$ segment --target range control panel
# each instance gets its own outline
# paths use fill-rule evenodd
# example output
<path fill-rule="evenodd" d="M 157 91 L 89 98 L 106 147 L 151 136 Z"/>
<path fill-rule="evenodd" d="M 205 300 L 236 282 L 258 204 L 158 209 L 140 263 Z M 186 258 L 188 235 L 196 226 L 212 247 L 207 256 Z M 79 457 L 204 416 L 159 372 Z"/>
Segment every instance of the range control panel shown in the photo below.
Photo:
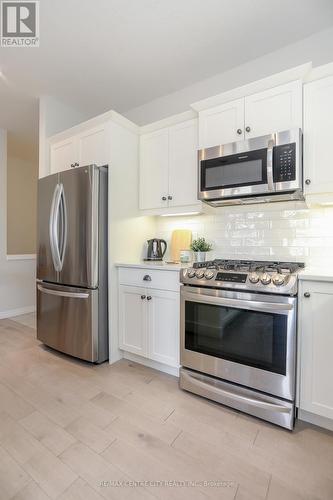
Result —
<path fill-rule="evenodd" d="M 247 274 L 235 273 L 228 273 L 218 272 L 216 275 L 215 280 L 217 281 L 221 281 L 237 283 L 245 283 L 247 278 Z"/>
<path fill-rule="evenodd" d="M 273 150 L 273 178 L 274 182 L 279 182 L 292 181 L 296 179 L 296 143 L 292 143 L 290 144 L 275 146 Z"/>

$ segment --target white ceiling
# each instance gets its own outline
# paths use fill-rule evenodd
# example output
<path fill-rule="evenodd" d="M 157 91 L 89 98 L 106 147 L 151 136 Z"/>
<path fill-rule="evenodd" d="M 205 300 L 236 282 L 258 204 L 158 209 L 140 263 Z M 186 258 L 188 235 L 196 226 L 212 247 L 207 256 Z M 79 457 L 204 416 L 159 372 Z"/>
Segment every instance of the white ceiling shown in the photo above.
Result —
<path fill-rule="evenodd" d="M 327 28 L 333 24 L 333 0 L 90 0 L 40 0 L 40 48 L 0 48 L 0 68 L 6 79 L 0 79 L 0 126 L 10 130 L 12 136 L 22 143 L 36 139 L 37 121 L 37 97 L 42 94 L 53 95 L 77 108 L 93 115 L 112 108 L 122 112 L 253 59 Z"/>

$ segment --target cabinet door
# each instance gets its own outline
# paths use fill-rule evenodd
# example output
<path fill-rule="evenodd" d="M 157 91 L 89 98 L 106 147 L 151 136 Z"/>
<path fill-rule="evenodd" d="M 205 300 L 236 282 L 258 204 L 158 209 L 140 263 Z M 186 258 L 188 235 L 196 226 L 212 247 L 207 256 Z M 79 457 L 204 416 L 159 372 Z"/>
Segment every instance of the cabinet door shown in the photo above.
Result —
<path fill-rule="evenodd" d="M 168 129 L 166 128 L 141 136 L 140 141 L 140 209 L 150 209 L 168 207 L 168 202 L 167 198 L 168 194 L 168 174 L 169 152 L 169 144 Z"/>
<path fill-rule="evenodd" d="M 109 164 L 109 146 L 108 141 L 107 126 L 103 125 L 81 133 L 78 137 L 78 151 L 79 165 L 81 166 L 95 164 L 99 166 Z"/>
<path fill-rule="evenodd" d="M 245 98 L 245 138 L 255 137 L 293 128 L 297 127 L 302 128 L 302 87 L 299 81 L 289 83 L 251 95 Z"/>
<path fill-rule="evenodd" d="M 332 388 L 333 372 L 332 354 L 333 350 L 332 320 L 333 300 L 333 284 L 321 282 L 308 282 L 302 281 L 300 300 L 301 301 L 300 308 L 301 317 L 299 334 L 300 350 L 301 375 L 300 386 L 300 408 L 321 416 L 333 419 L 333 392 Z M 304 297 L 304 293 L 311 294 L 308 298 Z"/>
<path fill-rule="evenodd" d="M 179 314 L 180 302 L 179 293 L 160 290 L 148 290 L 148 297 L 152 297 L 147 302 L 148 336 L 149 345 L 148 350 L 150 359 L 172 366 L 179 366 Z"/>
<path fill-rule="evenodd" d="M 66 170 L 71 168 L 71 164 L 73 164 L 78 161 L 77 148 L 77 144 L 76 137 L 72 137 L 70 138 L 50 145 L 50 172 L 55 173 Z"/>
<path fill-rule="evenodd" d="M 197 192 L 198 191 L 197 180 L 198 165 L 197 160 L 198 138 L 198 120 L 193 119 L 169 128 L 169 206 L 178 206 L 193 205 L 198 203 Z"/>
<path fill-rule="evenodd" d="M 119 285 L 119 348 L 129 352 L 143 356 L 147 356 L 147 336 L 146 313 L 147 303 L 146 299 L 141 297 L 146 297 L 146 290 L 142 287 L 129 286 Z"/>
<path fill-rule="evenodd" d="M 199 115 L 199 148 L 205 148 L 233 142 L 244 139 L 244 97 L 200 112 Z"/>
<path fill-rule="evenodd" d="M 304 86 L 304 178 L 309 180 L 311 184 L 305 183 L 305 190 L 306 194 L 328 193 L 333 193 L 333 175 L 331 146 L 333 134 L 333 76 L 309 83 Z"/>

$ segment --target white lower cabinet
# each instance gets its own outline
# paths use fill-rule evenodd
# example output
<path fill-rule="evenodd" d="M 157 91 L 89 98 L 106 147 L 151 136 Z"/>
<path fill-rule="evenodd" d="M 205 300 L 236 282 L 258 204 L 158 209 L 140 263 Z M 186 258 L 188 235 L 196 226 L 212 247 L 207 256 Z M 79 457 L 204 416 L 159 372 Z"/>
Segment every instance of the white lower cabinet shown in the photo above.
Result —
<path fill-rule="evenodd" d="M 300 384 L 299 405 L 300 409 L 318 416 L 333 419 L 333 364 L 332 360 L 333 352 L 333 330 L 332 325 L 333 303 L 333 282 L 308 281 L 301 281 L 299 310 L 300 316 L 298 337 L 299 345 L 300 371 Z"/>
<path fill-rule="evenodd" d="M 119 347 L 123 350 L 175 368 L 179 368 L 179 325 L 180 297 L 178 291 L 174 291 L 120 284 L 119 289 Z"/>

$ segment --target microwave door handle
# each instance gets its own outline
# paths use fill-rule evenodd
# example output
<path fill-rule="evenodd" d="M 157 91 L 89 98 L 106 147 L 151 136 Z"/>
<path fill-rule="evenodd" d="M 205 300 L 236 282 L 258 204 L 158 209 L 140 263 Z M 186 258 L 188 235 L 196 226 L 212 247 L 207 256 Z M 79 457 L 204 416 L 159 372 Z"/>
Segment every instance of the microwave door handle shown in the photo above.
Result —
<path fill-rule="evenodd" d="M 268 143 L 267 152 L 267 167 L 266 165 L 267 171 L 267 179 L 268 191 L 271 192 L 275 191 L 275 189 L 273 177 L 273 148 L 276 142 L 272 139 L 270 139 Z"/>

